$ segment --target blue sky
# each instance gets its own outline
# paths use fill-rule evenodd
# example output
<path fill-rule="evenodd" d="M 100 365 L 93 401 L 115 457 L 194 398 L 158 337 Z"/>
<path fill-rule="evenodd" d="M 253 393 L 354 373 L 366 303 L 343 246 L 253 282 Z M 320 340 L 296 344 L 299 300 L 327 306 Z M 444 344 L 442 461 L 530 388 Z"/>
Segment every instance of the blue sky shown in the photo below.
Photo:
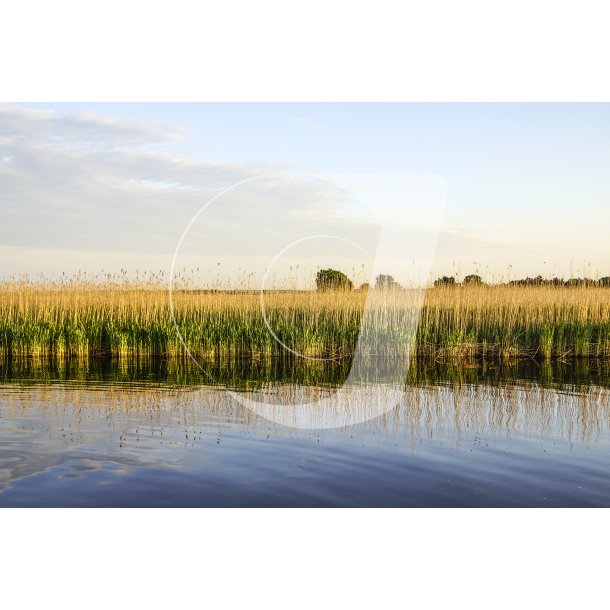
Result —
<path fill-rule="evenodd" d="M 44 272 L 72 266 L 70 253 L 79 252 L 79 261 L 91 271 L 105 262 L 107 268 L 132 265 L 156 267 L 165 264 L 180 226 L 184 226 L 205 197 L 174 205 L 172 235 L 158 240 L 159 248 L 138 233 L 136 216 L 142 213 L 137 197 L 121 200 L 115 186 L 116 179 L 143 187 L 190 188 L 187 167 L 226 172 L 227 180 L 260 170 L 315 173 L 427 173 L 442 177 L 447 185 L 447 199 L 433 272 L 466 274 L 477 269 L 486 276 L 538 274 L 610 274 L 610 254 L 606 234 L 610 221 L 610 104 L 21 104 L 5 107 L 0 116 L 0 155 L 13 174 L 0 173 L 0 179 L 11 181 L 2 198 L 12 220 L 5 224 L 1 273 L 34 272 L 44 250 Z M 75 237 L 81 222 L 84 230 L 88 217 L 103 226 L 105 211 L 118 210 L 135 216 L 122 223 L 132 231 L 98 242 L 92 235 L 85 244 Z M 168 224 L 162 209 L 179 200 L 169 197 L 146 210 L 145 231 L 154 233 Z M 85 184 L 98 186 L 77 193 L 88 212 L 77 211 L 78 204 L 61 203 Z M 162 168 L 141 169 L 154 158 L 175 161 L 167 177 Z M 73 190 L 58 175 L 73 164 L 68 176 L 81 175 Z M 32 120 L 31 110 L 52 111 L 44 115 L 49 127 Z M 108 160 L 117 150 L 130 153 L 129 163 Z M 16 174 L 21 159 L 11 153 L 17 142 L 25 163 Z M 11 123 L 11 113 L 21 113 L 19 124 Z M 116 141 L 104 133 L 121 132 Z M 222 188 L 224 178 L 219 176 L 215 189 Z M 38 153 L 26 162 L 28 149 Z"/>

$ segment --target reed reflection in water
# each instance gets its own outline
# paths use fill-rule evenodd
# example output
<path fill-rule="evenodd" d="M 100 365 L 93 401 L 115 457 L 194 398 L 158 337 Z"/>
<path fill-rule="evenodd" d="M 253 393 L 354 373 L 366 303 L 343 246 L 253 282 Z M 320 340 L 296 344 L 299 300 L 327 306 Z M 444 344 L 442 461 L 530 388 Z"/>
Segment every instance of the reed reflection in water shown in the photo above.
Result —
<path fill-rule="evenodd" d="M 610 405 L 608 388 L 593 385 L 544 387 L 537 382 L 508 380 L 494 384 L 418 383 L 407 385 L 402 403 L 386 414 L 358 425 L 332 430 L 295 430 L 261 418 L 243 406 L 222 388 L 196 385 L 174 386 L 151 383 L 66 382 L 23 384 L 8 383 L 0 387 L 0 505 L 456 505 L 543 505 L 551 494 L 542 490 L 547 481 L 556 492 L 559 505 L 610 505 L 610 490 L 606 476 L 610 442 Z M 332 393 L 334 388 L 270 382 L 247 390 L 248 395 L 274 402 L 307 402 Z"/>

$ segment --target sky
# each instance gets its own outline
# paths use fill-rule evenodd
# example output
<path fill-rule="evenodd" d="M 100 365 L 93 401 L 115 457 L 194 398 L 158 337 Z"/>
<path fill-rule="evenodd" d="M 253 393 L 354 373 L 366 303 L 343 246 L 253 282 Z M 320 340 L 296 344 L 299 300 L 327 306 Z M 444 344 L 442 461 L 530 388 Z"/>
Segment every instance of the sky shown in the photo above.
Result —
<path fill-rule="evenodd" d="M 532 276 L 610 276 L 610 250 L 606 231 L 610 223 L 610 104 L 45 104 L 23 103 L 0 105 L 0 276 L 73 273 L 81 269 L 91 274 L 144 271 L 169 274 L 172 267 L 217 283 L 284 281 L 291 274 L 311 279 L 319 267 L 336 266 L 359 282 L 384 269 L 399 278 L 478 273 L 488 280 Z M 385 228 L 393 228 L 392 247 L 381 248 Z"/>

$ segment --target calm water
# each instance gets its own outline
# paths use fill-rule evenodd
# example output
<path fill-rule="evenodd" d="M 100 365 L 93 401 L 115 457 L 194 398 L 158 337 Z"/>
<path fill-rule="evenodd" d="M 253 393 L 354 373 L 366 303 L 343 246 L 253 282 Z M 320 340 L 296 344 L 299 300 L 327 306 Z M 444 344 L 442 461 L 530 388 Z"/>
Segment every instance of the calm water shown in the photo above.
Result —
<path fill-rule="evenodd" d="M 257 416 L 220 387 L 188 367 L 158 362 L 126 366 L 109 363 L 43 364 L 3 364 L 0 368 L 0 506 L 610 506 L 610 395 L 608 370 L 587 364 L 568 367 L 471 368 L 425 367 L 412 370 L 402 403 L 382 417 L 344 429 L 301 430 L 285 427 Z M 298 395 L 305 398 L 331 392 L 340 372 L 336 368 L 307 370 L 250 363 L 213 369 L 218 381 L 248 395 Z"/>

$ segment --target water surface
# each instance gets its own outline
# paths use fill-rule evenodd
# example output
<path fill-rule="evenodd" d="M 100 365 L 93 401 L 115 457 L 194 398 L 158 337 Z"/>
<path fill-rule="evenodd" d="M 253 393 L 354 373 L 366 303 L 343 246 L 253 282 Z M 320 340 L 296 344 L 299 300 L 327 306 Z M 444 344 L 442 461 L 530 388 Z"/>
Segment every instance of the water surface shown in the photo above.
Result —
<path fill-rule="evenodd" d="M 607 370 L 601 365 L 521 365 L 509 368 L 455 368 L 439 365 L 412 367 L 402 403 L 381 417 L 344 429 L 300 430 L 273 423 L 252 413 L 223 389 L 227 386 L 250 395 L 315 397 L 334 388 L 343 371 L 336 365 L 307 371 L 294 366 L 247 363 L 211 367 L 217 384 L 195 369 L 179 363 L 4 363 L 0 368 L 0 506 L 610 506 L 610 408 Z"/>

